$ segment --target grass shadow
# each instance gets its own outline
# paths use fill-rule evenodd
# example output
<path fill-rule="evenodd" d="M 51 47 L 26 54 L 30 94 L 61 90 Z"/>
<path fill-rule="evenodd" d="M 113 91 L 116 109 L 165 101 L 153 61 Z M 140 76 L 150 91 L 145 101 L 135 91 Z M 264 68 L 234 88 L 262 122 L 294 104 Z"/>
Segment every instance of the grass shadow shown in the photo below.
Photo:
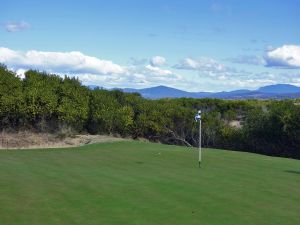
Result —
<path fill-rule="evenodd" d="M 300 171 L 292 170 L 286 170 L 283 172 L 286 172 L 300 175 Z"/>

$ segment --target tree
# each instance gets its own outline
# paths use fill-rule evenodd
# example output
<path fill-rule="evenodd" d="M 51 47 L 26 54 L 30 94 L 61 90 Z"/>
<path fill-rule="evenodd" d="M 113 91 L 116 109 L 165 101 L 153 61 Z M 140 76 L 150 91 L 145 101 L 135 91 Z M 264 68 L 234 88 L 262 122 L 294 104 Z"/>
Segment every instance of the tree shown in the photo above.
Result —
<path fill-rule="evenodd" d="M 24 106 L 24 102 L 22 90 L 22 82 L 20 78 L 16 76 L 16 74 L 8 70 L 4 65 L 0 65 L 0 110 L 1 128 L 7 127 L 11 127 L 15 129 L 23 122 L 24 112 L 25 107 Z"/>
<path fill-rule="evenodd" d="M 82 86 L 78 79 L 74 78 L 65 77 L 59 89 L 59 99 L 57 111 L 59 120 L 61 124 L 69 126 L 76 130 L 81 131 L 83 130 L 87 122 L 88 117 L 89 113 L 89 91 L 87 87 Z"/>
<path fill-rule="evenodd" d="M 47 131 L 47 124 L 51 119 L 52 123 L 54 118 L 57 122 L 57 112 L 59 97 L 59 89 L 62 83 L 62 79 L 56 75 L 52 75 L 44 73 L 41 73 L 37 71 L 30 70 L 25 73 L 25 78 L 23 82 L 24 95 L 24 99 L 26 104 L 26 117 L 29 122 L 35 127 L 43 131 Z M 57 124 L 56 122 L 51 124 L 55 126 L 53 128 L 54 130 Z"/>

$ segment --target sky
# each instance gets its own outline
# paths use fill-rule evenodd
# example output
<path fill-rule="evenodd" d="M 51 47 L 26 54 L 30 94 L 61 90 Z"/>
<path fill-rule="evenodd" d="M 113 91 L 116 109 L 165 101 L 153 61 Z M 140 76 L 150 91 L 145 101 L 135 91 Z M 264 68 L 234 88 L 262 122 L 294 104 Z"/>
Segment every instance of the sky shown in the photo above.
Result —
<path fill-rule="evenodd" d="M 113 0 L 105 1 L 81 0 L 65 1 L 61 0 L 41 1 L 25 0 L 27 1 L 1 0 L 0 5 L 0 61 L 22 78 L 27 69 L 33 69 L 58 74 L 78 77 L 86 85 L 96 85 L 106 88 L 143 88 L 163 85 L 189 91 L 227 91 L 241 89 L 256 89 L 262 86 L 283 83 L 300 86 L 300 1 L 296 0 L 201 0 L 142 0 Z"/>

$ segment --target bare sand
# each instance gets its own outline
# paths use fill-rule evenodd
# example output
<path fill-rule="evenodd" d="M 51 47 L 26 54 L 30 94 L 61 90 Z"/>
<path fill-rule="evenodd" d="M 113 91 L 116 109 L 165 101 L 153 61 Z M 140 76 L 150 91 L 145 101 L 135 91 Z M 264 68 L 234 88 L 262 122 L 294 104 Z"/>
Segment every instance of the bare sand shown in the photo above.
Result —
<path fill-rule="evenodd" d="M 88 144 L 111 142 L 127 141 L 131 139 L 128 139 L 105 135 L 92 135 L 88 134 L 80 135 L 75 135 L 72 137 L 60 138 L 53 134 L 41 133 L 26 132 L 10 133 L 2 132 L 0 135 L 0 149 L 23 149 L 46 148 L 64 148 L 82 146 Z"/>

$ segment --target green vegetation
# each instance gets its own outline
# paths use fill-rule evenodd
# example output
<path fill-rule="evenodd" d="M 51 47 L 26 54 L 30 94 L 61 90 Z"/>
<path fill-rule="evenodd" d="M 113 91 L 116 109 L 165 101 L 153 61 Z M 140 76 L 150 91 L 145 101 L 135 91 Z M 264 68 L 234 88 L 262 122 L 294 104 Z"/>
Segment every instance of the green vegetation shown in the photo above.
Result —
<path fill-rule="evenodd" d="M 34 225 L 70 224 L 74 225 L 123 224 L 136 224 L 140 225 L 167 224 L 174 225 L 191 224 L 230 225 L 234 224 L 253 225 L 268 225 L 272 224 L 294 225 L 300 223 L 300 188 L 300 162 L 292 159 L 278 158 L 246 153 L 208 149 L 204 150 L 204 162 L 201 169 L 197 166 L 197 150 L 175 146 L 131 141 L 124 143 L 113 143 L 90 145 L 78 148 L 66 149 L 18 150 L 0 151 L 0 224 L 11 225 L 29 224 Z"/>
<path fill-rule="evenodd" d="M 152 100 L 142 98 L 139 94 L 128 94 L 117 90 L 109 91 L 100 89 L 90 90 L 81 84 L 77 79 L 68 77 L 62 78 L 58 76 L 34 71 L 27 71 L 23 80 L 19 79 L 15 74 L 4 66 L 0 66 L 0 131 L 32 130 L 39 132 L 49 132 L 57 134 L 61 137 L 74 133 L 113 134 L 135 138 L 141 137 L 164 143 L 191 146 L 196 146 L 198 142 L 198 130 L 197 125 L 192 119 L 199 108 L 203 111 L 203 146 L 210 147 L 253 152 L 269 155 L 288 157 L 300 159 L 300 105 L 293 100 L 274 101 L 242 100 L 198 99 L 191 99 L 187 98 Z M 237 122 L 240 126 L 233 127 L 230 122 Z"/>

